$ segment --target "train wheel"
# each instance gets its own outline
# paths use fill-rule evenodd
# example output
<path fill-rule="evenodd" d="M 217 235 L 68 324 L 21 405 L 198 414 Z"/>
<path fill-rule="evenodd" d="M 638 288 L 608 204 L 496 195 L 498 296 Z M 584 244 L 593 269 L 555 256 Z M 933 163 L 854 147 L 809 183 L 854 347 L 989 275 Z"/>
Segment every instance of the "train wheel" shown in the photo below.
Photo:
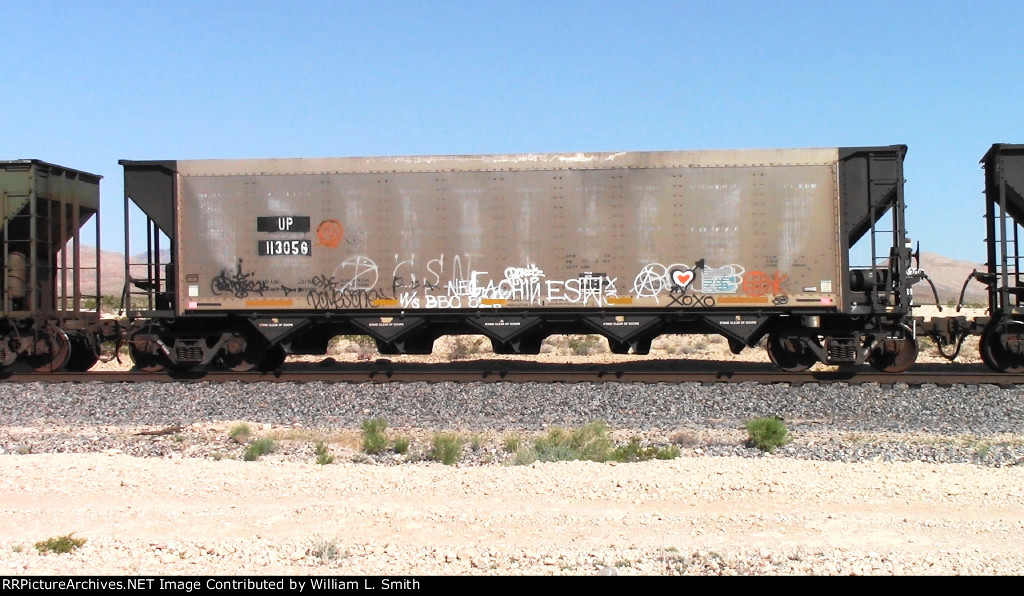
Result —
<path fill-rule="evenodd" d="M 771 361 L 780 369 L 787 372 L 801 372 L 807 369 L 818 361 L 817 357 L 805 346 L 800 342 L 791 338 L 781 337 L 777 334 L 770 334 L 767 341 L 767 350 Z"/>
<path fill-rule="evenodd" d="M 995 328 L 987 329 L 982 335 L 980 341 L 980 352 L 983 362 L 994 371 L 1001 372 L 1017 373 L 1024 372 L 1024 354 L 1019 351 L 1011 351 L 1011 346 L 1019 348 L 1023 345 L 1019 334 L 1024 331 L 1024 326 L 1018 324 L 1014 326 L 1014 333 L 1009 333 L 1009 326 L 1002 330 Z M 1007 341 L 1008 337 L 1012 341 Z"/>
<path fill-rule="evenodd" d="M 66 370 L 74 372 L 84 372 L 88 370 L 98 362 L 99 356 L 94 348 L 84 339 L 79 337 L 71 340 L 71 351 L 70 356 L 65 366 Z"/>
<path fill-rule="evenodd" d="M 999 365 L 994 359 L 992 354 L 993 350 L 990 346 L 994 338 L 998 344 L 998 340 L 999 332 L 990 329 L 983 332 L 979 341 L 979 349 L 980 355 L 984 363 L 992 370 L 998 372 L 1003 372 Z"/>
<path fill-rule="evenodd" d="M 134 364 L 136 369 L 149 373 L 156 373 L 164 371 L 168 367 L 169 363 L 161 354 L 153 354 L 140 350 L 133 342 L 129 342 L 129 354 Z"/>
<path fill-rule="evenodd" d="M 16 349 L 13 349 L 14 342 L 12 337 L 6 336 L 0 336 L 0 370 L 12 365 L 16 362 L 18 354 Z"/>
<path fill-rule="evenodd" d="M 284 349 L 280 344 L 275 344 L 267 349 L 262 361 L 258 367 L 260 371 L 269 372 L 276 370 L 284 364 L 286 357 L 286 353 Z"/>
<path fill-rule="evenodd" d="M 224 367 L 235 372 L 246 372 L 251 371 L 259 367 L 264 358 L 266 351 L 266 341 L 261 337 L 257 337 L 250 333 L 237 333 L 225 343 L 225 353 L 221 359 Z"/>
<path fill-rule="evenodd" d="M 918 353 L 918 346 L 915 339 L 908 338 L 897 340 L 885 340 L 872 350 L 868 357 L 868 362 L 879 371 L 889 373 L 897 373 L 904 372 L 915 363 Z"/>
<path fill-rule="evenodd" d="M 54 372 L 62 369 L 68 361 L 71 351 L 71 347 L 69 339 L 62 329 L 52 326 L 48 326 L 40 337 L 36 340 L 35 353 L 26 360 L 36 372 L 45 373 Z"/>

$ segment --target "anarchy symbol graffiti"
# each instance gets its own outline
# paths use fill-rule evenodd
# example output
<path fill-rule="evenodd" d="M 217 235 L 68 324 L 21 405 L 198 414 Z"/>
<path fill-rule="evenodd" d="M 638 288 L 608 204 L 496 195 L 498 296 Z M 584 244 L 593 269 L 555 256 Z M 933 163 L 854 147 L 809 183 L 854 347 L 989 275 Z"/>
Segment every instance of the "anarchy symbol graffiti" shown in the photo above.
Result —
<path fill-rule="evenodd" d="M 667 269 L 662 265 L 658 263 L 652 263 L 643 267 L 634 280 L 633 289 L 633 293 L 638 297 L 654 297 L 656 300 L 658 296 L 666 287 L 667 283 Z"/>

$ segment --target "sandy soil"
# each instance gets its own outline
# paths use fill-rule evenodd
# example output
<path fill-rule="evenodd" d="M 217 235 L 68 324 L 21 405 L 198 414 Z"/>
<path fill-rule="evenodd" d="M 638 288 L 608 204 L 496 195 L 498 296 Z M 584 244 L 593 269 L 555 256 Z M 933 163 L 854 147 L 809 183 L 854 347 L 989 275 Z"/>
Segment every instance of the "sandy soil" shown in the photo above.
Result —
<path fill-rule="evenodd" d="M 1024 571 L 1024 470 L 1018 467 L 997 469 L 966 465 L 879 462 L 852 464 L 792 460 L 696 457 L 618 465 L 572 462 L 511 466 L 448 467 L 433 463 L 387 466 L 363 464 L 319 465 L 263 459 L 257 462 L 135 458 L 114 454 L 0 456 L 3 514 L 0 518 L 0 568 L 7 574 L 92 573 L 195 574 L 323 574 L 591 574 L 612 570 L 620 574 L 713 573 L 1019 574 Z M 88 541 L 71 555 L 38 555 L 32 545 L 41 539 L 71 533 Z"/>

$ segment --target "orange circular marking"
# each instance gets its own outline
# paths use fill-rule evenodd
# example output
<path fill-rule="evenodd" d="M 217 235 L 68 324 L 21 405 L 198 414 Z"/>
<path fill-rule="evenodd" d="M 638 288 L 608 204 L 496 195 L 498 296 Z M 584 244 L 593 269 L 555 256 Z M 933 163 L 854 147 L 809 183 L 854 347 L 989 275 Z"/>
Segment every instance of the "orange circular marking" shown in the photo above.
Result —
<path fill-rule="evenodd" d="M 317 229 L 317 236 L 320 244 L 332 248 L 337 247 L 343 237 L 343 227 L 340 221 L 332 219 L 328 219 L 321 222 Z"/>

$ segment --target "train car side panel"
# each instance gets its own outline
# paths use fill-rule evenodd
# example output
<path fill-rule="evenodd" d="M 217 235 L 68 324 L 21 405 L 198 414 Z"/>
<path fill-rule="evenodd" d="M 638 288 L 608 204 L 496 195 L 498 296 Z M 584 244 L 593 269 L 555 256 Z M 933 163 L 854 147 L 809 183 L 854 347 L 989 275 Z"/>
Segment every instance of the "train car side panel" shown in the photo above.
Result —
<path fill-rule="evenodd" d="M 182 244 L 178 289 L 183 312 L 254 311 L 442 310 L 504 308 L 578 309 L 583 308 L 835 308 L 843 302 L 835 150 L 771 150 L 693 156 L 693 152 L 543 156 L 543 170 L 525 156 L 488 156 L 463 163 L 456 158 L 408 158 L 400 163 L 364 160 L 355 169 L 351 160 L 289 160 L 229 162 L 178 162 L 178 226 Z"/>

